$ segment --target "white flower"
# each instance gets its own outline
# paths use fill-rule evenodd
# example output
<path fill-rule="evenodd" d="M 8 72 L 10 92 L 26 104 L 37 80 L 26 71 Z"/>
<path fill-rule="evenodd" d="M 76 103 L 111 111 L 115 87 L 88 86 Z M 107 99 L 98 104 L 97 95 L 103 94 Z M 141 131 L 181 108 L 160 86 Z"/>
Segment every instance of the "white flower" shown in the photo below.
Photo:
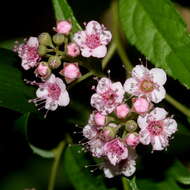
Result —
<path fill-rule="evenodd" d="M 124 96 L 124 92 L 125 94 L 123 87 L 120 82 L 118 82 L 112 83 L 110 79 L 106 78 L 101 78 L 99 82 L 98 83 L 96 90 L 96 93 L 92 95 L 91 100 L 91 105 L 97 109 L 98 111 L 104 115 L 108 114 L 115 110 L 115 109 L 118 105 L 122 103 Z"/>
<path fill-rule="evenodd" d="M 107 52 L 107 48 L 106 46 L 111 40 L 112 36 L 110 31 L 106 30 L 104 26 L 95 21 L 91 21 L 86 25 L 86 29 L 83 31 L 78 32 L 75 34 L 73 39 L 80 48 L 82 56 L 87 57 L 93 56 L 94 57 L 101 58 L 105 56 Z"/>
<path fill-rule="evenodd" d="M 144 116 L 139 116 L 137 121 L 140 128 L 141 129 L 139 133 L 139 139 L 142 144 L 147 145 L 151 143 L 153 147 L 153 150 L 162 150 L 167 147 L 169 143 L 168 141 L 169 137 L 177 131 L 177 124 L 175 120 L 171 118 L 167 117 L 167 112 L 162 108 L 157 107 L 152 111 Z"/>
<path fill-rule="evenodd" d="M 138 65 L 134 67 L 132 71 L 132 77 L 126 80 L 124 86 L 126 92 L 135 96 L 143 96 L 147 97 L 148 100 L 154 102 L 154 103 L 158 103 L 165 98 L 165 94 L 166 94 L 165 90 L 163 86 L 165 83 L 167 79 L 166 80 L 166 75 L 164 71 L 164 70 L 158 68 L 154 68 L 150 70 L 149 70 L 145 67 L 142 65 Z"/>

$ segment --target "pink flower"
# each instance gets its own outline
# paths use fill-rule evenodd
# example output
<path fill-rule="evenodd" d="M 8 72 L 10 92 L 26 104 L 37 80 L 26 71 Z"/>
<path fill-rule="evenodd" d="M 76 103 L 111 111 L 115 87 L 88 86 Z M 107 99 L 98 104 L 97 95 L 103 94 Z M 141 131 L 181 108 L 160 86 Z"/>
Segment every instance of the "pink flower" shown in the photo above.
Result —
<path fill-rule="evenodd" d="M 35 37 L 30 37 L 27 42 L 16 47 L 15 46 L 15 51 L 18 52 L 19 57 L 22 59 L 22 63 L 21 64 L 24 69 L 27 70 L 31 68 L 36 66 L 37 63 L 40 59 L 40 57 L 37 51 L 38 49 L 39 43 L 37 38 Z"/>
<path fill-rule="evenodd" d="M 72 28 L 72 24 L 69 22 L 65 20 L 61 20 L 63 21 L 59 21 L 57 24 L 56 29 L 55 29 L 57 33 L 59 33 L 63 34 L 68 35 Z"/>
<path fill-rule="evenodd" d="M 177 124 L 175 120 L 169 117 L 165 117 L 167 116 L 167 112 L 162 108 L 157 107 L 152 111 L 144 116 L 139 116 L 137 121 L 140 128 L 141 129 L 139 133 L 140 142 L 145 145 L 147 145 L 151 143 L 153 147 L 153 150 L 162 150 L 167 147 L 169 143 L 168 142 L 169 137 L 177 131 Z"/>
<path fill-rule="evenodd" d="M 106 143 L 105 144 L 103 148 L 104 150 L 104 152 L 111 164 L 115 166 L 118 163 L 122 160 L 126 159 L 128 156 L 128 150 L 126 146 L 122 143 L 120 139 L 116 138 L 117 139 L 113 139 L 113 140 Z"/>
<path fill-rule="evenodd" d="M 57 109 L 58 106 L 66 106 L 69 104 L 70 100 L 69 95 L 66 89 L 66 87 L 62 80 L 54 75 L 55 74 L 51 74 L 50 78 L 46 81 L 43 83 L 38 83 L 39 87 L 36 92 L 37 98 L 30 101 L 33 102 L 37 105 L 41 105 L 41 104 L 45 103 L 45 107 L 45 109 L 53 111 Z M 39 109 L 44 108 L 44 106 L 43 106 Z"/>
<path fill-rule="evenodd" d="M 116 165 L 115 166 L 111 164 L 108 161 L 103 164 L 103 166 L 102 166 L 104 171 L 105 177 L 109 178 L 113 178 L 115 176 L 123 174 L 124 175 L 127 177 L 129 177 L 133 175 L 136 170 L 136 162 L 135 160 L 137 156 L 135 150 L 136 149 L 132 149 L 128 148 L 129 152 L 128 157 L 127 159 L 122 160 Z"/>
<path fill-rule="evenodd" d="M 64 67 L 60 72 L 60 74 L 64 76 L 67 83 L 70 83 L 80 77 L 81 75 L 78 65 L 78 63 L 64 63 Z"/>
<path fill-rule="evenodd" d="M 97 109 L 101 114 L 105 115 L 110 113 L 115 110 L 116 107 L 121 103 L 122 103 L 124 96 L 124 90 L 120 82 L 118 82 L 112 83 L 110 79 L 106 78 L 101 78 L 98 83 L 96 90 L 96 93 L 92 95 L 91 100 L 91 105 Z"/>
<path fill-rule="evenodd" d="M 76 56 L 80 55 L 80 50 L 78 46 L 77 47 L 76 43 L 71 43 L 67 45 L 67 54 L 72 57 L 76 57 Z"/>
<path fill-rule="evenodd" d="M 129 107 L 125 104 L 119 104 L 121 105 L 117 106 L 115 112 L 116 112 L 116 116 L 121 119 L 124 119 L 128 114 L 130 110 Z"/>
<path fill-rule="evenodd" d="M 127 144 L 128 145 L 134 147 L 136 147 L 139 143 L 139 135 L 136 133 L 132 133 L 128 134 L 125 140 Z"/>
<path fill-rule="evenodd" d="M 94 57 L 101 58 L 105 56 L 107 52 L 107 48 L 106 46 L 111 40 L 112 36 L 110 31 L 106 30 L 104 26 L 95 21 L 91 21 L 86 25 L 86 29 L 83 31 L 77 32 L 74 36 L 74 40 L 80 48 L 82 55 L 82 56 L 87 57 L 93 56 Z"/>
<path fill-rule="evenodd" d="M 150 103 L 146 98 L 140 97 L 138 98 L 133 99 L 133 107 L 135 111 L 136 112 L 140 114 L 142 114 L 148 112 L 150 108 Z"/>
<path fill-rule="evenodd" d="M 164 71 L 164 70 L 158 68 L 154 68 L 150 70 L 149 70 L 145 67 L 142 65 L 137 65 L 132 71 L 132 77 L 126 80 L 124 87 L 126 92 L 135 96 L 143 96 L 147 97 L 147 99 L 155 103 L 159 103 L 161 100 L 165 98 L 165 94 L 166 94 L 165 90 L 163 86 L 165 84 L 166 80 L 166 75 Z"/>

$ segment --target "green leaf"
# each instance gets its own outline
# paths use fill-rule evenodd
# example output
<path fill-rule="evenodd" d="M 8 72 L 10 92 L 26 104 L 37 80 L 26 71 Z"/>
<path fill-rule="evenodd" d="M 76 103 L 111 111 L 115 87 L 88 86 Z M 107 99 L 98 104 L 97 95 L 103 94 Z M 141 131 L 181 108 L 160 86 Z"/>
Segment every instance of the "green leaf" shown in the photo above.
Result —
<path fill-rule="evenodd" d="M 103 181 L 104 178 L 102 176 L 98 176 L 92 173 L 93 174 L 90 173 L 89 168 L 85 168 L 86 165 L 89 165 L 89 163 L 86 158 L 83 152 L 81 152 L 81 147 L 77 146 L 71 146 L 73 147 L 68 147 L 65 153 L 65 158 L 64 163 L 66 172 L 71 182 L 76 190 L 100 190 L 106 190 L 108 189 L 105 185 Z"/>
<path fill-rule="evenodd" d="M 136 183 L 136 177 L 133 177 L 130 181 L 129 179 L 129 183 L 132 190 L 139 190 Z"/>
<path fill-rule="evenodd" d="M 76 31 L 81 30 L 81 28 L 73 14 L 72 10 L 68 3 L 67 4 L 67 0 L 52 0 L 53 5 L 56 19 L 57 21 L 62 20 L 70 20 L 72 24 L 73 28 L 72 29 L 73 32 L 78 32 Z"/>
<path fill-rule="evenodd" d="M 0 49 L 0 105 L 1 107 L 5 107 L 19 112 L 24 113 L 30 111 L 36 111 L 36 110 L 33 104 L 28 104 L 28 100 L 34 97 L 35 97 L 35 95 L 34 88 L 25 84 L 22 77 L 22 72 L 18 69 L 19 65 L 18 60 L 14 53 L 11 51 L 3 49 Z"/>
<path fill-rule="evenodd" d="M 12 50 L 14 46 L 16 41 L 20 42 L 21 43 L 22 43 L 24 38 L 17 38 L 8 40 L 2 41 L 0 41 L 0 48 L 9 49 L 7 50 Z"/>
<path fill-rule="evenodd" d="M 187 34 L 187 29 L 184 23 L 169 0 L 128 0 L 119 0 L 119 12 L 122 25 L 124 31 L 129 41 L 134 45 L 154 64 L 158 67 L 165 69 L 167 73 L 175 79 L 177 79 L 188 88 L 190 88 L 190 58 L 189 54 L 190 50 L 190 37 L 188 33 Z"/>

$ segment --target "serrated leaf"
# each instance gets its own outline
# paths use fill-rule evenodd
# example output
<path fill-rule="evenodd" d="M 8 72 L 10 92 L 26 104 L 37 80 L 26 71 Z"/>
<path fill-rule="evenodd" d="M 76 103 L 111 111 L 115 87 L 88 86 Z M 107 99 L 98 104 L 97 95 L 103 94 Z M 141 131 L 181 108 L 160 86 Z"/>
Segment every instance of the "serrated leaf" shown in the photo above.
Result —
<path fill-rule="evenodd" d="M 85 168 L 86 165 L 89 165 L 89 163 L 85 157 L 83 152 L 81 152 L 81 147 L 77 146 L 71 146 L 73 147 L 68 147 L 65 153 L 65 158 L 64 163 L 66 171 L 67 174 L 71 182 L 76 190 L 100 190 L 105 190 L 110 189 L 106 187 L 103 181 L 103 178 L 104 177 L 91 174 L 88 168 Z M 114 189 L 112 188 L 112 190 L 116 190 Z"/>
<path fill-rule="evenodd" d="M 165 69 L 169 75 L 178 80 L 188 88 L 190 88 L 190 58 L 189 54 L 190 50 L 190 37 L 188 33 L 187 34 L 187 29 L 184 23 L 169 0 L 128 0 L 119 0 L 119 12 L 122 25 L 124 31 L 129 41 L 134 45 L 154 64 L 158 67 Z"/>
<path fill-rule="evenodd" d="M 76 31 L 81 30 L 81 28 L 76 19 L 74 16 L 74 15 L 71 8 L 67 2 L 67 0 L 52 0 L 53 5 L 56 19 L 57 21 L 62 20 L 70 20 L 72 23 L 73 28 L 72 29 L 73 32 L 78 32 Z"/>
<path fill-rule="evenodd" d="M 28 100 L 35 96 L 34 87 L 29 86 L 25 84 L 22 78 L 22 74 L 20 70 L 18 68 L 18 64 L 17 66 L 18 60 L 14 53 L 11 51 L 3 49 L 0 49 L 0 105 L 1 107 L 5 107 L 19 112 L 24 113 L 30 111 L 36 111 L 34 105 L 28 103 Z"/>

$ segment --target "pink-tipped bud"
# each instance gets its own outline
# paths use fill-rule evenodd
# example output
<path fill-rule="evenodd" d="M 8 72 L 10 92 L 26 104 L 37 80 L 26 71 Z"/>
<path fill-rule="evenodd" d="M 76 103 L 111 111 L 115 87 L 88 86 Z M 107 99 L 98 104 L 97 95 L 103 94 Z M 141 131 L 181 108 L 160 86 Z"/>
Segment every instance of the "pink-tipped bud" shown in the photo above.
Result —
<path fill-rule="evenodd" d="M 67 54 L 72 57 L 76 57 L 77 56 L 80 54 L 80 50 L 78 46 L 74 43 L 71 43 L 67 45 Z"/>
<path fill-rule="evenodd" d="M 139 143 L 139 137 L 138 133 L 132 133 L 128 134 L 125 140 L 127 144 L 128 145 L 134 147 L 136 147 Z"/>
<path fill-rule="evenodd" d="M 95 123 L 99 126 L 101 126 L 105 125 L 106 120 L 106 116 L 103 115 L 98 112 L 94 115 L 94 119 Z"/>
<path fill-rule="evenodd" d="M 62 34 L 68 35 L 72 28 L 72 24 L 69 22 L 65 20 L 61 21 L 60 20 L 57 24 L 56 28 L 56 32 Z"/>
<path fill-rule="evenodd" d="M 81 74 L 77 63 L 64 63 L 64 67 L 59 73 L 63 76 L 64 76 L 67 83 L 69 83 L 75 80 L 81 76 Z"/>
<path fill-rule="evenodd" d="M 105 127 L 102 132 L 102 138 L 106 141 L 108 141 L 114 138 L 115 138 L 116 132 L 117 131 L 113 128 L 108 126 L 109 127 Z"/>
<path fill-rule="evenodd" d="M 117 117 L 121 119 L 124 119 L 128 114 L 130 110 L 128 106 L 126 104 L 122 104 L 118 106 L 117 105 L 115 112 Z"/>
<path fill-rule="evenodd" d="M 135 111 L 136 112 L 140 114 L 147 113 L 145 112 L 149 111 L 150 105 L 149 101 L 145 98 L 140 98 L 142 97 L 138 98 L 137 98 L 133 100 L 133 107 Z"/>
<path fill-rule="evenodd" d="M 35 74 L 38 76 L 43 78 L 44 79 L 48 78 L 50 76 L 51 72 L 51 71 L 47 63 L 45 62 L 41 62 L 37 65 L 39 66 L 35 69 Z"/>

